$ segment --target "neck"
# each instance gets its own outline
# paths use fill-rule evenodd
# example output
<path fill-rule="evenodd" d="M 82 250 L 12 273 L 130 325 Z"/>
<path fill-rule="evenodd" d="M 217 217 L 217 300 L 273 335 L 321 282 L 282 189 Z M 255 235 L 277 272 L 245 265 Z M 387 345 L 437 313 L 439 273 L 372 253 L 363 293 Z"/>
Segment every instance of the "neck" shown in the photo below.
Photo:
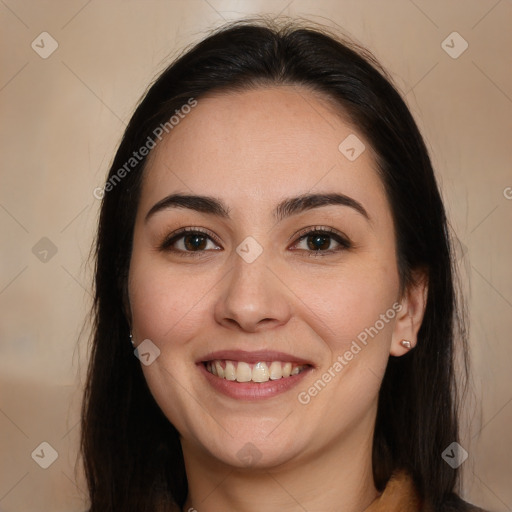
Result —
<path fill-rule="evenodd" d="M 357 512 L 365 509 L 377 498 L 378 493 L 374 485 L 371 460 L 373 432 L 362 437 L 360 432 L 354 431 L 351 440 L 336 441 L 325 447 L 323 453 L 315 453 L 314 457 L 304 458 L 275 467 L 253 470 L 234 468 L 218 461 L 198 456 L 183 443 L 189 489 L 189 493 L 183 512 L 218 512 L 228 510 L 236 510 L 240 512 L 254 512 L 264 510 L 268 512 L 284 512 L 302 510 L 333 510 L 345 512 Z"/>

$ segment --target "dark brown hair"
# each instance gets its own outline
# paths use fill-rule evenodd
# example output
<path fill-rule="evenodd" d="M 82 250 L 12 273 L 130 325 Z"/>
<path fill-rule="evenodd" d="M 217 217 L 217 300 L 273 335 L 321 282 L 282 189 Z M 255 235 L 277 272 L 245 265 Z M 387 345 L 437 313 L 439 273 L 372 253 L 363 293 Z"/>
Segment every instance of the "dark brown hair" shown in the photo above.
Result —
<path fill-rule="evenodd" d="M 323 30 L 290 23 L 278 26 L 269 22 L 248 20 L 227 25 L 192 47 L 166 69 L 150 87 L 129 122 L 109 172 L 109 180 L 153 134 L 156 127 L 164 123 L 191 98 L 198 100 L 208 92 L 225 92 L 278 84 L 295 84 L 323 94 L 341 108 L 377 154 L 377 166 L 390 203 L 395 226 L 399 273 L 402 287 L 412 282 L 414 269 L 425 269 L 428 275 L 428 301 L 416 348 L 401 358 L 390 357 L 380 391 L 373 449 L 374 480 L 378 490 L 383 488 L 395 468 L 409 469 L 423 498 L 437 511 L 449 502 L 458 503 L 454 491 L 458 474 L 440 457 L 444 449 L 458 438 L 454 366 L 454 343 L 458 317 L 447 219 L 426 146 L 404 101 L 373 57 L 366 51 Z M 154 512 L 165 503 L 185 504 L 188 488 L 178 433 L 155 403 L 129 341 L 129 325 L 124 309 L 135 216 L 146 157 L 105 193 L 102 203 L 96 245 L 94 335 L 82 416 L 82 449 L 91 502 L 91 512 Z"/>

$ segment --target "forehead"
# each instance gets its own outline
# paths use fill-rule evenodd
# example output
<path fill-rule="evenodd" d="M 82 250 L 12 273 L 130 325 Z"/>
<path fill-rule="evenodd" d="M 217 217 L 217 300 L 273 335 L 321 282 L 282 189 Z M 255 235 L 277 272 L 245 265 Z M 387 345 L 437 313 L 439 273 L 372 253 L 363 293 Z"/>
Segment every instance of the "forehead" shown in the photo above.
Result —
<path fill-rule="evenodd" d="M 242 203 L 257 198 L 273 204 L 279 197 L 315 191 L 333 190 L 358 196 L 361 201 L 375 193 L 383 195 L 383 188 L 377 173 L 372 150 L 362 136 L 333 103 L 305 88 L 293 86 L 274 86 L 239 92 L 220 93 L 200 98 L 196 107 L 192 109 L 153 151 L 149 159 L 144 179 L 142 201 L 157 200 L 170 192 L 199 193 L 231 198 Z M 364 144 L 365 150 L 353 162 L 338 148 L 348 137 Z"/>

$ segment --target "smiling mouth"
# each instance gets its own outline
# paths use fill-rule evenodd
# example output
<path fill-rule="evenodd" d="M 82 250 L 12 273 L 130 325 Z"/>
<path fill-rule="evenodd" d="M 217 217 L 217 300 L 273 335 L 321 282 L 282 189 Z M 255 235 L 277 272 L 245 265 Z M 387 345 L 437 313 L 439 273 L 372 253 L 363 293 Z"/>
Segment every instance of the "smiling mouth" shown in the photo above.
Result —
<path fill-rule="evenodd" d="M 253 364 L 242 361 L 224 360 L 217 359 L 203 362 L 203 364 L 209 373 L 221 379 L 243 383 L 249 382 L 262 383 L 284 379 L 297 375 L 308 369 L 312 365 L 306 364 L 299 364 L 290 362 L 272 361 L 261 361 Z"/>

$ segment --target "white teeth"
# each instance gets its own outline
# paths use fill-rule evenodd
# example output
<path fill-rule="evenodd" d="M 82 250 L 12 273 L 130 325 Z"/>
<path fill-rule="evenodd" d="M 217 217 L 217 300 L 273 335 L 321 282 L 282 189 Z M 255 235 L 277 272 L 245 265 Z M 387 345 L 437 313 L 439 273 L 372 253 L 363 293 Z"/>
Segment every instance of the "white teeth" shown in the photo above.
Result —
<path fill-rule="evenodd" d="M 252 380 L 255 382 L 267 382 L 269 379 L 269 369 L 266 363 L 264 362 L 258 362 L 254 367 L 252 371 Z"/>
<path fill-rule="evenodd" d="M 247 382 L 251 381 L 252 375 L 251 367 L 250 367 L 248 363 L 243 362 L 239 362 L 237 366 L 236 373 L 236 378 L 237 382 Z"/>
<path fill-rule="evenodd" d="M 277 380 L 297 375 L 303 371 L 307 365 L 294 365 L 290 362 L 283 363 L 279 361 L 265 362 L 258 362 L 252 365 L 242 361 L 228 361 L 216 360 L 205 363 L 207 371 L 218 377 L 231 381 L 236 381 L 241 383 L 248 382 L 264 383 L 270 380 Z"/>
<path fill-rule="evenodd" d="M 221 378 L 224 378 L 224 369 L 223 369 L 221 364 L 219 361 L 215 361 L 215 363 L 216 375 Z"/>
<path fill-rule="evenodd" d="M 224 377 L 226 380 L 235 381 L 236 379 L 236 370 L 234 364 L 230 361 L 226 361 L 226 363 L 224 371 Z"/>
<path fill-rule="evenodd" d="M 270 366 L 269 371 L 271 380 L 277 380 L 283 377 L 282 368 L 280 362 L 276 361 L 273 361 Z"/>

